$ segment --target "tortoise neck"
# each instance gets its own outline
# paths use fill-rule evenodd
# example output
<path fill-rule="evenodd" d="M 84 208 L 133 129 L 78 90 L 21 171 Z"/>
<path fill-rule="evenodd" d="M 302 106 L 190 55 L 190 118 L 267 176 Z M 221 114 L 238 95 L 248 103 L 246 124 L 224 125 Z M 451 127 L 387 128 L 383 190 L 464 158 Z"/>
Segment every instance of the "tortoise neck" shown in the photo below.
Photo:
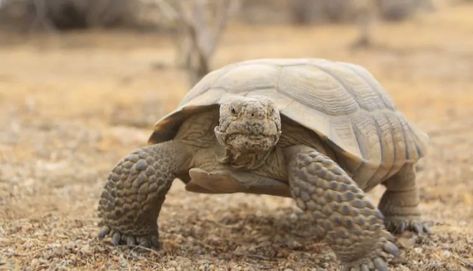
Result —
<path fill-rule="evenodd" d="M 273 148 L 265 152 L 244 153 L 233 151 L 235 150 L 227 149 L 225 150 L 225 154 L 219 160 L 224 164 L 229 165 L 234 168 L 252 170 L 256 169 L 264 165 L 274 148 Z"/>

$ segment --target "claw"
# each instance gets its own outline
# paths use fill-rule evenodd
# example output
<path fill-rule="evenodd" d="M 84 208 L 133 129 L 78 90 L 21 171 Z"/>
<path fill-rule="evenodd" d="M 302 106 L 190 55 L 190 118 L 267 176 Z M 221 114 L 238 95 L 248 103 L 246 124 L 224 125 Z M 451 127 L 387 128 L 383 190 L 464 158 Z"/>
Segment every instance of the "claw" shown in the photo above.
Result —
<path fill-rule="evenodd" d="M 394 237 L 390 232 L 386 231 L 382 231 L 382 237 L 383 237 L 389 241 L 394 242 L 395 238 Z"/>
<path fill-rule="evenodd" d="M 153 235 L 151 238 L 151 243 L 153 247 L 158 248 L 160 247 L 160 245 L 159 241 L 157 237 Z"/>
<path fill-rule="evenodd" d="M 424 232 L 424 228 L 422 224 L 416 223 L 413 225 L 415 233 L 419 234 L 423 234 Z"/>
<path fill-rule="evenodd" d="M 369 269 L 367 265 L 366 264 L 362 264 L 360 268 L 360 271 L 369 271 Z"/>
<path fill-rule="evenodd" d="M 377 208 L 375 215 L 379 218 L 383 220 L 384 220 L 384 216 L 381 211 L 380 212 Z"/>
<path fill-rule="evenodd" d="M 136 240 L 133 236 L 129 236 L 126 238 L 126 242 L 127 246 L 135 246 L 136 244 Z"/>
<path fill-rule="evenodd" d="M 149 240 L 145 237 L 139 237 L 141 238 L 137 238 L 137 240 L 140 246 L 147 247 L 145 248 L 150 248 L 150 244 Z"/>
<path fill-rule="evenodd" d="M 417 218 L 411 218 L 407 217 L 405 218 L 394 218 L 396 219 L 386 221 L 385 224 L 386 227 L 390 232 L 398 234 L 403 232 L 406 231 L 411 231 L 417 234 L 418 235 L 426 234 L 430 234 L 431 232 L 428 226 Z"/>
<path fill-rule="evenodd" d="M 428 226 L 424 224 L 423 227 L 425 233 L 429 234 L 433 233 L 432 232 L 429 226 Z"/>
<path fill-rule="evenodd" d="M 383 247 L 385 251 L 391 254 L 396 257 L 398 257 L 400 253 L 400 252 L 397 246 L 393 243 L 388 241 L 388 242 L 385 243 Z"/>
<path fill-rule="evenodd" d="M 398 233 L 401 233 L 405 231 L 406 227 L 406 223 L 403 221 L 400 223 L 399 224 L 396 230 Z"/>
<path fill-rule="evenodd" d="M 384 260 L 378 257 L 379 258 L 377 258 L 373 260 L 374 266 L 375 266 L 377 270 L 382 271 L 388 271 L 388 268 Z"/>
<path fill-rule="evenodd" d="M 120 242 L 121 236 L 119 232 L 114 232 L 112 238 L 112 244 L 116 246 L 120 244 Z"/>
<path fill-rule="evenodd" d="M 110 228 L 106 226 L 105 226 L 101 228 L 98 234 L 99 241 L 100 240 L 101 240 L 110 232 Z"/>

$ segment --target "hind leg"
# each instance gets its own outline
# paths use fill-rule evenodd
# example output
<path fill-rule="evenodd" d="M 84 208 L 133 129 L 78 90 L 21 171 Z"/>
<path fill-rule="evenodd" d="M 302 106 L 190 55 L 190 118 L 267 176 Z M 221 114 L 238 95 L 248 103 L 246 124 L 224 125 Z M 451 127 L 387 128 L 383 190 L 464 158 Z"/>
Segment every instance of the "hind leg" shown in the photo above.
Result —
<path fill-rule="evenodd" d="M 420 212 L 418 207 L 419 203 L 419 195 L 415 180 L 415 171 L 414 164 L 406 164 L 400 171 L 384 182 L 387 190 L 386 190 L 381 199 L 378 207 L 385 217 L 385 225 L 388 230 L 393 233 L 401 233 L 405 231 L 413 231 L 419 234 L 429 233 L 430 231 L 426 223 L 422 221 Z"/>

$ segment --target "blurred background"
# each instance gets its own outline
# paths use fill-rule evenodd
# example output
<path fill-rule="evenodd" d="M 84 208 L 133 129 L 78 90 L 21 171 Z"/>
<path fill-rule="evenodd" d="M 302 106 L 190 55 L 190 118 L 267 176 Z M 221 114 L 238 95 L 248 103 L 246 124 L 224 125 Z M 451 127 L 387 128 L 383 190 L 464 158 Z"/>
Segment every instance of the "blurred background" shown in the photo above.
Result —
<path fill-rule="evenodd" d="M 332 253 L 310 235 L 310 227 L 293 214 L 297 212 L 290 199 L 240 194 L 210 196 L 185 192 L 181 183 L 174 183 L 160 217 L 162 251 L 156 252 L 110 248 L 109 244 L 96 241 L 96 205 L 108 172 L 119 159 L 137 147 L 145 145 L 153 123 L 176 106 L 191 86 L 209 71 L 234 62 L 255 58 L 314 57 L 357 63 L 369 69 L 386 89 L 406 117 L 431 136 L 431 150 L 429 156 L 420 162 L 418 176 L 423 210 L 427 219 L 433 223 L 434 236 L 430 237 L 398 236 L 398 242 L 403 249 L 403 258 L 393 264 L 395 270 L 473 270 L 473 231 L 470 226 L 473 221 L 473 16 L 473 1 L 469 0 L 164 0 L 0 0 L 0 270 L 136 269 L 181 270 L 317 270 L 336 270 L 337 264 Z M 369 195 L 376 201 L 382 192 L 380 188 Z"/>

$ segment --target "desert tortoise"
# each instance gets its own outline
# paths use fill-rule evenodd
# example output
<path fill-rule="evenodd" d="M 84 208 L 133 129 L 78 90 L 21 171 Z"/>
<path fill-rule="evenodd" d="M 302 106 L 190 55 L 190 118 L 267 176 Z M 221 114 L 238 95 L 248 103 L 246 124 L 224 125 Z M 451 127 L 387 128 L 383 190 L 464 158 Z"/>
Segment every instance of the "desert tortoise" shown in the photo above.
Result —
<path fill-rule="evenodd" d="M 420 233 L 427 231 L 425 224 L 420 220 L 418 191 L 416 186 L 414 165 L 426 152 L 427 136 L 407 121 L 372 75 L 363 68 L 353 64 L 317 59 L 262 59 L 228 65 L 205 76 L 184 98 L 176 110 L 158 121 L 149 140 L 150 145 L 133 152 L 118 163 L 109 176 L 100 200 L 98 209 L 102 228 L 99 233 L 100 238 L 110 234 L 113 244 L 159 246 L 157 219 L 166 194 L 175 178 L 179 178 L 186 183 L 186 189 L 194 192 L 215 193 L 245 192 L 293 197 L 297 205 L 316 219 L 316 225 L 346 270 L 387 270 L 386 260 L 390 254 L 397 255 L 398 249 L 390 240 L 392 236 L 385 229 L 395 233 L 410 230 Z M 363 194 L 381 182 L 387 187 L 377 209 Z"/>

